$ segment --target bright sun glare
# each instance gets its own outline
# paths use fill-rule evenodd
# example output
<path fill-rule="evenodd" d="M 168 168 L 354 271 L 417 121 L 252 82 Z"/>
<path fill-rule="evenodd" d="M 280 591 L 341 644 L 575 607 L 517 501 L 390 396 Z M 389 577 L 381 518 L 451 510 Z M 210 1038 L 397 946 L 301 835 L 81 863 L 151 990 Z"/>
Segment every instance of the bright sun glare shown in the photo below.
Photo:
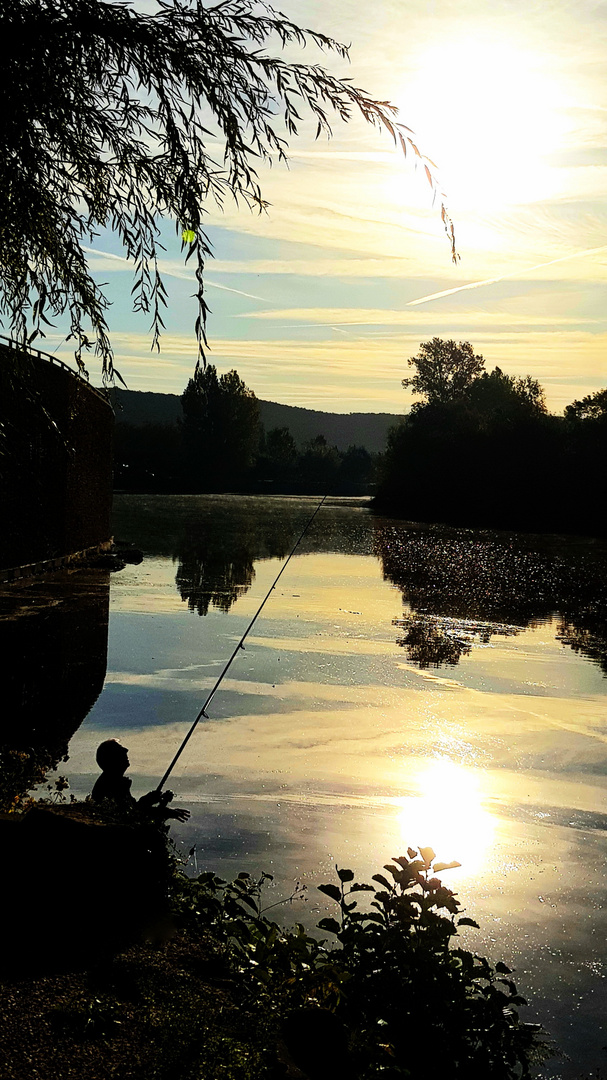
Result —
<path fill-rule="evenodd" d="M 457 873 L 468 876 L 481 870 L 487 852 L 493 842 L 494 828 L 493 819 L 483 805 L 477 771 L 456 764 L 448 758 L 436 758 L 416 777 L 420 795 L 404 798 L 399 816 L 403 846 L 431 846 L 440 861 L 459 861 L 463 869 Z"/>
<path fill-rule="evenodd" d="M 562 146 L 565 124 L 560 107 L 565 103 L 562 89 L 546 69 L 542 57 L 507 43 L 467 38 L 429 49 L 422 58 L 417 76 L 402 95 L 401 112 L 403 119 L 412 114 L 406 103 L 413 103 L 417 135 L 424 149 L 437 164 L 452 209 L 496 210 L 511 205 L 545 199 L 555 187 L 555 172 L 547 158 Z"/>

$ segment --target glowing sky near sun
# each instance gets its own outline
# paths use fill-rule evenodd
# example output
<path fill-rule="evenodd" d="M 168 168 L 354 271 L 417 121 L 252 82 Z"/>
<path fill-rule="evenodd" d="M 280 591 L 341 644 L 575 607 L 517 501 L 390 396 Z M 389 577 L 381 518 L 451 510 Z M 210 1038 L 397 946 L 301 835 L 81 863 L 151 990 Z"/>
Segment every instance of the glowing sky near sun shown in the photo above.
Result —
<path fill-rule="evenodd" d="M 399 0 L 380 0 L 371 8 L 361 0 L 329 5 L 311 0 L 292 0 L 281 7 L 293 19 L 351 43 L 351 65 L 326 57 L 323 61 L 378 97 L 398 104 L 402 121 L 414 129 L 418 145 L 437 164 L 455 226 L 461 262 L 455 267 L 423 172 L 401 158 L 388 139 L 357 119 L 345 127 L 336 123 L 332 142 L 314 142 L 312 123 L 292 145 L 291 167 L 261 171 L 262 188 L 271 205 L 265 216 L 228 206 L 223 215 L 210 208 L 209 226 L 216 257 L 208 266 L 210 359 L 223 371 L 234 366 L 259 397 L 325 410 L 403 412 L 413 400 L 399 385 L 420 342 L 436 335 L 471 341 L 492 368 L 497 363 L 510 374 L 532 374 L 543 384 L 552 410 L 607 384 L 607 319 L 605 308 L 607 245 L 607 4 L 583 0 L 574 6 L 561 0 L 495 0 L 490 4 L 436 0 L 421 5 Z M 130 313 L 131 278 L 112 235 L 97 237 L 90 262 L 114 301 L 110 316 L 118 367 L 132 389 L 181 393 L 195 363 L 193 277 L 183 266 L 173 228 L 166 227 L 164 268 L 171 298 L 161 356 L 150 354 L 146 321 Z M 68 358 L 60 333 L 48 336 L 47 347 Z M 309 50 L 303 55 L 310 63 L 320 59 Z"/>

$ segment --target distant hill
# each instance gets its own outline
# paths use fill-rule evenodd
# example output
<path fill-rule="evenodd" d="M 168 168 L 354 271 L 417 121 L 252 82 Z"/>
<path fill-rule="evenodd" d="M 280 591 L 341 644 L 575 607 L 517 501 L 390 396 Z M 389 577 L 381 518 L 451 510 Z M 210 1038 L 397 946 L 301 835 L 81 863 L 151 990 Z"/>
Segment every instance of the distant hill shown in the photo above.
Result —
<path fill-rule="evenodd" d="M 261 421 L 267 431 L 277 427 L 288 427 L 298 446 L 322 434 L 330 444 L 343 451 L 351 445 L 363 446 L 371 453 L 384 452 L 388 429 L 398 423 L 401 418 L 398 414 L 374 413 L 337 414 L 290 406 L 268 401 L 259 400 Z M 113 389 L 111 395 L 118 423 L 125 423 L 137 426 L 147 424 L 174 424 L 182 416 L 180 395 Z"/>

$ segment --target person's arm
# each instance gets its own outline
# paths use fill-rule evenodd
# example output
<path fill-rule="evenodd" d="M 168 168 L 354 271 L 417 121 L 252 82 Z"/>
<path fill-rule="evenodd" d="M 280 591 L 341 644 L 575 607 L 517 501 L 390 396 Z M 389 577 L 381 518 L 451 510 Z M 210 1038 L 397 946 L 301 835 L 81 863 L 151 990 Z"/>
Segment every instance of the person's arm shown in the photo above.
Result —
<path fill-rule="evenodd" d="M 145 812 L 151 812 L 156 805 L 162 812 L 164 819 L 172 818 L 182 822 L 188 820 L 190 816 L 190 812 L 182 808 L 168 809 L 168 804 L 173 798 L 173 792 L 169 791 L 162 792 L 158 790 L 154 790 L 141 797 L 138 804 Z"/>

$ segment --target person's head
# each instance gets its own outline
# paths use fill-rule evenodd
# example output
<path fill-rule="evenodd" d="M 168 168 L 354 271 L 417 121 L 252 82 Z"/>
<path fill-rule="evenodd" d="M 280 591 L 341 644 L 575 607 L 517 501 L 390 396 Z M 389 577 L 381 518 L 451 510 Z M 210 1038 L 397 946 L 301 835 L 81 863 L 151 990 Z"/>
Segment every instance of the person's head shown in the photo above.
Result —
<path fill-rule="evenodd" d="M 96 761 L 98 765 L 103 772 L 108 772 L 120 775 L 124 773 L 129 766 L 128 749 L 121 744 L 118 739 L 110 739 L 101 743 L 97 749 L 96 754 Z"/>

